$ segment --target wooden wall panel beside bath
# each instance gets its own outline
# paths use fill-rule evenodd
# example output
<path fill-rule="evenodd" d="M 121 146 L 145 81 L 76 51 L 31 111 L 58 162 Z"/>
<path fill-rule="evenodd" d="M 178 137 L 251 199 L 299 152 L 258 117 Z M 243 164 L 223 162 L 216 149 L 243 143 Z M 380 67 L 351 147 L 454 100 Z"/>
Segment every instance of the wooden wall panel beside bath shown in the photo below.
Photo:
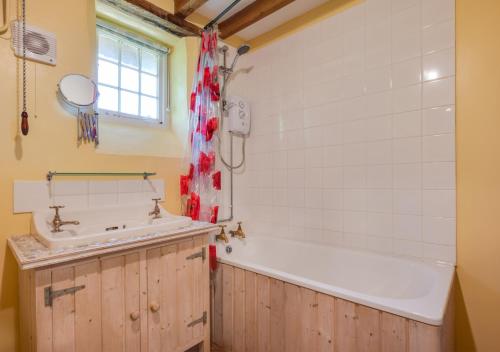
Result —
<path fill-rule="evenodd" d="M 447 329 L 453 322 L 451 317 L 453 313 L 452 306 L 453 299 L 450 299 L 443 326 L 429 325 L 318 292 L 226 264 L 221 264 L 215 276 L 215 296 L 213 309 L 216 313 L 213 333 L 215 346 L 225 352 L 302 352 L 306 351 L 331 352 L 335 351 L 348 352 L 436 352 L 453 351 Z"/>

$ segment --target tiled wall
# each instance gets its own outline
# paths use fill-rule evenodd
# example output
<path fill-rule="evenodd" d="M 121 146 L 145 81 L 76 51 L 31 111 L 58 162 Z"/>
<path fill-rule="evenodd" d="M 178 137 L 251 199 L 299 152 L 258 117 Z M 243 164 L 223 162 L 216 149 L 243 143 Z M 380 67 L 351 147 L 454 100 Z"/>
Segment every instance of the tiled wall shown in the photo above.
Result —
<path fill-rule="evenodd" d="M 69 208 L 73 208 L 84 209 L 90 207 L 109 206 L 125 204 L 143 204 L 149 202 L 152 204 L 152 198 L 158 198 L 165 199 L 164 180 L 121 180 L 99 181 L 14 181 L 14 213 L 31 212 L 35 210 L 46 209 L 52 205 L 62 205 Z"/>
<path fill-rule="evenodd" d="M 236 178 L 235 210 L 237 219 L 245 220 L 248 232 L 342 245 L 401 255 L 455 262 L 455 181 L 454 88 L 455 84 L 454 33 L 454 0 L 367 0 L 361 4 L 243 57 L 238 67 L 255 66 L 250 74 L 237 76 L 228 93 L 243 96 L 252 103 L 252 134 L 247 143 L 247 166 Z"/>

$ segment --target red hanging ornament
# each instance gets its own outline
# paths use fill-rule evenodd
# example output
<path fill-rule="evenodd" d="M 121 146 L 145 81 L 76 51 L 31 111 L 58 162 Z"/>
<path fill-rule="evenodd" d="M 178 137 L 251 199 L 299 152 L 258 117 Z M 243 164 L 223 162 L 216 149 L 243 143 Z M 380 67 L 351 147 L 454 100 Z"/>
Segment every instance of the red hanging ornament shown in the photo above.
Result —
<path fill-rule="evenodd" d="M 214 189 L 219 190 L 221 190 L 221 173 L 220 171 L 216 171 L 212 176 L 213 185 Z"/>
<path fill-rule="evenodd" d="M 186 195 L 187 195 L 189 191 L 189 187 L 190 181 L 189 176 L 185 175 L 181 175 L 180 178 L 180 192 L 181 196 Z"/>
<path fill-rule="evenodd" d="M 214 224 L 217 223 L 218 215 L 219 206 L 213 206 L 211 210 L 211 213 L 210 222 Z"/>
<path fill-rule="evenodd" d="M 217 117 L 213 117 L 207 121 L 206 129 L 205 133 L 206 139 L 207 142 L 211 140 L 213 136 L 213 133 L 217 130 L 218 126 L 218 121 Z"/>

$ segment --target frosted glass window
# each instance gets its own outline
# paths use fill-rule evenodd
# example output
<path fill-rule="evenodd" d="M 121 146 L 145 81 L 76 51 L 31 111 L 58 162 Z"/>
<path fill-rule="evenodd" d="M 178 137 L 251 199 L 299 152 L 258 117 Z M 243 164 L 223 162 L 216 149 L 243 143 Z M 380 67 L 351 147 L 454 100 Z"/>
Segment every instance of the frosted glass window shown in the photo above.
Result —
<path fill-rule="evenodd" d="M 118 87 L 118 65 L 109 62 L 104 60 L 99 60 L 98 79 L 99 83 L 109 85 L 114 87 Z"/>
<path fill-rule="evenodd" d="M 139 48 L 124 44 L 122 48 L 122 64 L 137 69 L 139 68 Z"/>
<path fill-rule="evenodd" d="M 139 88 L 139 75 L 138 71 L 124 67 L 122 67 L 121 70 L 121 88 L 136 92 L 138 92 Z"/>
<path fill-rule="evenodd" d="M 122 112 L 131 115 L 138 115 L 139 107 L 139 99 L 138 94 L 133 93 L 125 91 L 121 91 L 121 97 L 120 104 L 121 102 L 120 111 Z"/>
<path fill-rule="evenodd" d="M 110 29 L 105 25 L 98 24 L 97 32 L 98 40 L 98 74 L 99 94 L 98 106 L 102 115 L 163 123 L 165 118 L 165 113 L 167 109 L 167 87 L 166 60 L 167 50 L 159 48 L 154 45 L 131 34 L 119 31 L 114 28 Z"/>
<path fill-rule="evenodd" d="M 142 69 L 143 71 L 151 74 L 156 75 L 158 71 L 158 57 L 152 53 L 151 53 L 147 51 L 143 51 L 142 54 Z"/>
<path fill-rule="evenodd" d="M 157 78 L 158 77 L 143 73 L 141 75 L 141 93 L 153 96 L 157 96 L 158 94 L 158 85 Z"/>
<path fill-rule="evenodd" d="M 113 62 L 118 62 L 119 58 L 119 41 L 106 35 L 102 35 L 99 39 L 99 57 L 104 58 Z"/>
<path fill-rule="evenodd" d="M 99 85 L 98 89 L 99 89 L 100 96 L 98 102 L 98 108 L 101 109 L 116 111 L 118 108 L 118 89 L 107 87 L 108 86 Z"/>
<path fill-rule="evenodd" d="M 145 96 L 141 96 L 141 116 L 150 118 L 155 119 L 159 118 L 158 117 L 157 113 L 158 111 L 158 101 L 157 99 Z"/>

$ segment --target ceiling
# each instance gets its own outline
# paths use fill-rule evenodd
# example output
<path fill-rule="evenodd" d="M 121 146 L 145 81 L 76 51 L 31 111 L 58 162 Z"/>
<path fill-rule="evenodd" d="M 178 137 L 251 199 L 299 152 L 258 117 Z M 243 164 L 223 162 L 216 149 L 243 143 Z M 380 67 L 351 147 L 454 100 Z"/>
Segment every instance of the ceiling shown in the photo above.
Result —
<path fill-rule="evenodd" d="M 248 27 L 236 33 L 241 38 L 245 40 L 251 40 L 279 26 L 284 23 L 297 17 L 329 1 L 327 0 L 296 0 L 291 3 Z M 214 18 L 233 2 L 231 0 L 209 0 L 194 13 L 210 19 Z M 227 19 L 253 2 L 255 0 L 242 0 L 224 16 L 222 20 Z"/>

